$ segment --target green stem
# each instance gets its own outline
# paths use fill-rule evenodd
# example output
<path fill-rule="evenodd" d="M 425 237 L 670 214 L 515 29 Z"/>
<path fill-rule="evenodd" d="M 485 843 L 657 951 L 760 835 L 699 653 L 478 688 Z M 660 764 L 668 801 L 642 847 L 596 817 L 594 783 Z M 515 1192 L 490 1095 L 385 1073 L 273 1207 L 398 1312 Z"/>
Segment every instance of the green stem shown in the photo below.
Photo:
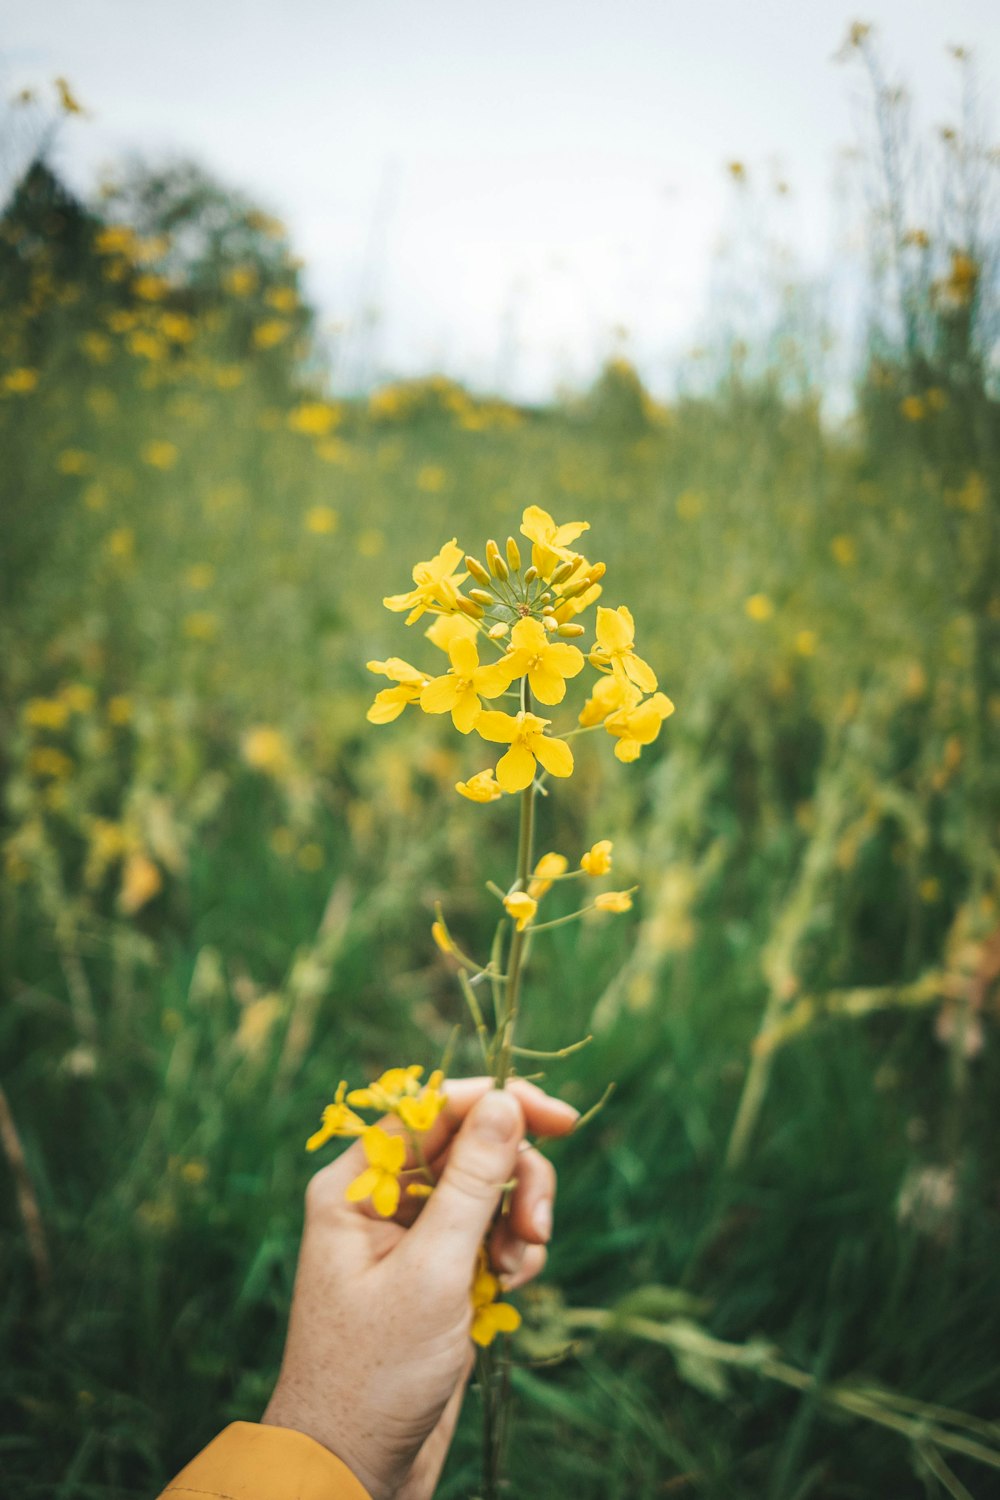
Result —
<path fill-rule="evenodd" d="M 519 1007 L 521 975 L 527 932 L 514 930 L 507 965 L 504 1029 L 497 1055 L 496 1087 L 502 1088 L 511 1074 L 514 1036 Z M 534 781 L 521 792 L 521 802 L 516 876 L 513 889 L 526 891 L 531 877 L 534 821 Z M 532 699 L 527 677 L 521 678 L 521 706 L 523 711 L 530 712 L 532 708 Z"/>

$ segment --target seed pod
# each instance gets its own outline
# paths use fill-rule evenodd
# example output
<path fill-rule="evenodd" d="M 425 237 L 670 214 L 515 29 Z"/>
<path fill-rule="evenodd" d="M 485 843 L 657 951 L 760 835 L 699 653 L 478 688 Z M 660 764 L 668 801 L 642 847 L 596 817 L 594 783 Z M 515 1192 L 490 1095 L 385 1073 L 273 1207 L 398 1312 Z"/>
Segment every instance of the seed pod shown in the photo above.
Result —
<path fill-rule="evenodd" d="M 539 576 L 537 568 L 532 564 L 524 573 L 524 580 L 526 584 L 532 584 Z"/>
<path fill-rule="evenodd" d="M 520 552 L 515 538 L 511 536 L 507 538 L 506 547 L 506 551 L 507 559 L 510 569 L 515 572 L 519 572 L 521 565 L 521 559 Z"/>
<path fill-rule="evenodd" d="M 581 624 L 570 622 L 559 625 L 558 632 L 559 636 L 569 638 L 582 636 L 585 632 L 585 627 Z"/>
<path fill-rule="evenodd" d="M 486 567 L 474 557 L 467 555 L 465 559 L 465 565 L 468 571 L 477 582 L 488 587 L 491 581 L 490 575 Z"/>
<path fill-rule="evenodd" d="M 487 608 L 492 606 L 495 602 L 494 597 L 491 593 L 484 589 L 469 589 L 469 598 L 478 604 Z"/>
<path fill-rule="evenodd" d="M 510 627 L 507 623 L 500 621 L 495 624 L 489 629 L 487 633 L 490 639 L 495 640 L 502 639 L 508 632 Z"/>
<path fill-rule="evenodd" d="M 478 619 L 482 618 L 484 612 L 480 605 L 472 601 L 471 599 L 459 594 L 457 598 L 457 606 L 460 612 L 473 619 Z"/>

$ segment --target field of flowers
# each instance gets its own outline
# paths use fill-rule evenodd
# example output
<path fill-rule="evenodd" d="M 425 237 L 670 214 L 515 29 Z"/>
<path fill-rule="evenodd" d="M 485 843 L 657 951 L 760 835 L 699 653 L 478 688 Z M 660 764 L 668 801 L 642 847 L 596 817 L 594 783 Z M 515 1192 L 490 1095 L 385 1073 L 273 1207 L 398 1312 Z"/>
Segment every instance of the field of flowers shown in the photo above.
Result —
<path fill-rule="evenodd" d="M 489 950 L 485 881 L 506 877 L 514 838 L 507 799 L 474 804 L 454 791 L 497 751 L 414 705 L 384 726 L 365 717 L 384 681 L 365 663 L 439 652 L 381 604 L 448 541 L 519 538 L 526 508 L 589 524 L 586 554 L 608 564 L 602 605 L 630 604 L 642 646 L 677 710 L 629 765 L 602 731 L 576 740 L 572 788 L 542 799 L 536 848 L 577 852 L 613 837 L 616 887 L 638 886 L 633 907 L 539 934 L 522 1003 L 522 1041 L 549 1050 L 592 1032 L 589 1047 L 547 1065 L 547 1086 L 586 1110 L 613 1079 L 617 1090 L 581 1135 L 553 1149 L 562 1182 L 548 1276 L 520 1301 L 511 1492 L 616 1497 L 983 1496 L 1000 1493 L 997 1088 L 1000 840 L 1000 408 L 984 380 L 975 331 L 986 280 L 970 247 L 908 243 L 919 348 L 879 346 L 859 383 L 857 418 L 837 431 L 821 421 L 821 400 L 732 363 L 711 394 L 660 407 L 619 360 L 584 399 L 537 411 L 479 398 L 439 376 L 340 402 L 326 395 L 293 255 L 279 223 L 182 175 L 142 178 L 92 211 L 36 164 L 0 221 L 0 986 L 0 1223 L 0 1468 L 5 1496 L 93 1500 L 146 1496 L 228 1418 L 259 1416 L 277 1367 L 308 1173 L 304 1143 L 340 1077 L 371 1077 L 400 1059 L 435 1066 L 464 1010 L 451 965 L 430 934 L 439 900 L 462 943 Z M 477 1492 L 475 1397 L 440 1490 L 443 1500 Z M 452 1068 L 479 1070 L 474 1036 L 464 1038 Z M 547 916 L 573 905 L 557 885 Z"/>

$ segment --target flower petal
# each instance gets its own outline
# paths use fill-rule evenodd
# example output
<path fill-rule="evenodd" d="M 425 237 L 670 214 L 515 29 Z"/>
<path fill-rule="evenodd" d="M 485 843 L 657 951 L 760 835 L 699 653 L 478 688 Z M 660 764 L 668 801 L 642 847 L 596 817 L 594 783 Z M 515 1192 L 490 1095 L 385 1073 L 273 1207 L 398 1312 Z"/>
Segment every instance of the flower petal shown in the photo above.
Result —
<path fill-rule="evenodd" d="M 452 710 L 460 695 L 461 689 L 458 680 L 449 674 L 433 679 L 422 691 L 419 699 L 421 710 L 430 714 L 443 713 Z"/>
<path fill-rule="evenodd" d="M 543 659 L 530 669 L 528 673 L 529 684 L 534 695 L 541 702 L 551 706 L 561 702 L 566 692 L 565 680 L 549 664 L 548 659 Z"/>
<path fill-rule="evenodd" d="M 511 746 L 510 750 L 501 758 L 496 767 L 496 778 L 503 790 L 509 793 L 520 791 L 531 784 L 535 773 L 535 757 L 522 742 Z M 479 730 L 484 713 L 475 727 Z"/>
<path fill-rule="evenodd" d="M 532 741 L 532 748 L 543 766 L 552 776 L 565 778 L 573 775 L 574 761 L 571 749 L 564 741 L 540 735 Z"/>
<path fill-rule="evenodd" d="M 476 723 L 476 730 L 484 739 L 498 743 L 512 743 L 519 726 L 515 717 L 498 710 L 483 710 Z"/>
<path fill-rule="evenodd" d="M 350 1183 L 345 1192 L 345 1197 L 348 1202 L 359 1202 L 370 1197 L 377 1186 L 381 1176 L 380 1172 L 374 1167 L 368 1167 Z"/>
<path fill-rule="evenodd" d="M 481 711 L 481 706 L 476 692 L 472 686 L 468 686 L 457 699 L 452 708 L 452 719 L 455 726 L 462 734 L 469 734 L 476 723 Z"/>
<path fill-rule="evenodd" d="M 372 1192 L 372 1201 L 377 1213 L 383 1217 L 388 1218 L 393 1215 L 398 1207 L 400 1196 L 400 1185 L 396 1178 L 385 1172 L 379 1172 L 379 1182 Z"/>

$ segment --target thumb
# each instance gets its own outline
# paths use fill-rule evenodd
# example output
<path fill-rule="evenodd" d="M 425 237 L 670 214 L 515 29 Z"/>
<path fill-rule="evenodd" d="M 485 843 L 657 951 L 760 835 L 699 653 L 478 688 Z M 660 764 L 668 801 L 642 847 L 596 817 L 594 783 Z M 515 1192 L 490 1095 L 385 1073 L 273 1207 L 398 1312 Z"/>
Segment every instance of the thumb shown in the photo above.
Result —
<path fill-rule="evenodd" d="M 491 1223 L 504 1185 L 513 1175 L 519 1146 L 525 1134 L 525 1120 L 519 1103 L 511 1093 L 493 1089 L 473 1106 L 453 1141 L 444 1171 L 419 1217 L 406 1237 L 413 1249 L 426 1253 L 431 1247 L 444 1263 L 470 1265 Z"/>

